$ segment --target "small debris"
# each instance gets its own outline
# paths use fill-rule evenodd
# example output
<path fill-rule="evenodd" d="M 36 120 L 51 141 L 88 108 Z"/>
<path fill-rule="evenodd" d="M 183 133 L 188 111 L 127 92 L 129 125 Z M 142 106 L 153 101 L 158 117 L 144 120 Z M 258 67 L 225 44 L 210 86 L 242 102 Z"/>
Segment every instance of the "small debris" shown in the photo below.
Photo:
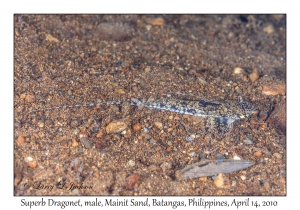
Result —
<path fill-rule="evenodd" d="M 140 123 L 137 123 L 133 125 L 133 129 L 134 131 L 138 131 L 142 129 L 142 127 Z"/>
<path fill-rule="evenodd" d="M 138 181 L 140 177 L 139 174 L 135 173 L 133 174 L 132 174 L 126 178 L 123 186 L 128 190 L 133 190 L 133 189 L 135 185 Z"/>
<path fill-rule="evenodd" d="M 230 182 L 228 178 L 228 177 L 221 173 L 216 177 L 216 179 L 214 181 L 215 186 L 218 188 L 224 188 L 226 189 L 230 187 Z"/>
<path fill-rule="evenodd" d="M 259 72 L 255 67 L 252 71 L 252 72 L 249 76 L 250 80 L 253 82 L 255 82 L 259 77 Z"/>
<path fill-rule="evenodd" d="M 49 42 L 54 42 L 59 43 L 60 41 L 56 38 L 51 35 L 52 34 L 47 34 L 46 36 L 46 40 L 51 41 Z"/>
<path fill-rule="evenodd" d="M 117 120 L 113 121 L 107 125 L 106 130 L 107 133 L 109 134 L 113 133 L 117 133 L 121 132 L 127 128 L 130 122 L 128 118 L 123 118 L 125 119 Z"/>
<path fill-rule="evenodd" d="M 232 160 L 224 159 L 222 160 L 207 160 L 186 166 L 185 168 L 181 170 L 182 178 L 186 180 L 189 179 L 206 176 L 211 176 L 216 175 L 222 173 L 229 173 L 243 169 L 253 165 L 255 163 L 254 161 L 242 160 Z"/>

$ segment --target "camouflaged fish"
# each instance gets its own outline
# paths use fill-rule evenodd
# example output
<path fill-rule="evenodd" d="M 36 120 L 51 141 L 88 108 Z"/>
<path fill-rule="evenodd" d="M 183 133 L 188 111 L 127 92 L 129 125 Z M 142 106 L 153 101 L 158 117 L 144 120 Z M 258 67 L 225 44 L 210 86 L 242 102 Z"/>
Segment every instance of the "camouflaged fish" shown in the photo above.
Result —
<path fill-rule="evenodd" d="M 182 100 L 163 98 L 165 99 L 156 99 L 150 98 L 146 99 L 136 98 L 128 99 L 128 103 L 133 106 L 140 108 L 150 108 L 159 110 L 163 110 L 173 112 L 181 114 L 185 114 L 208 119 L 212 127 L 215 127 L 218 133 L 224 134 L 230 131 L 233 126 L 233 123 L 237 120 L 245 118 L 251 115 L 255 111 L 255 107 L 251 103 L 240 101 L 229 101 L 219 102 L 203 100 L 197 101 Z M 118 105 L 123 104 L 127 101 L 106 101 L 108 102 L 93 103 L 70 105 L 58 106 L 54 107 L 35 110 L 31 111 L 31 113 L 34 112 L 50 110 L 55 109 L 60 109 L 82 107 L 87 107 L 107 105 L 111 105 L 115 104 Z"/>

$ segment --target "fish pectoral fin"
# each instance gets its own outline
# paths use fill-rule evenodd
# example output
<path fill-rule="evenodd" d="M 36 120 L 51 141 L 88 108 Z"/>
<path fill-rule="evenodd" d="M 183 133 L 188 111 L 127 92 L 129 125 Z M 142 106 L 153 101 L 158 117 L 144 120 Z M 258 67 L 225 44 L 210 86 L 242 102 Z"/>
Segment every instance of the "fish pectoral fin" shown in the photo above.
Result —
<path fill-rule="evenodd" d="M 228 133 L 232 130 L 235 120 L 235 119 L 224 117 L 216 117 L 218 118 L 214 118 L 214 123 L 217 130 L 219 134 L 224 134 Z"/>

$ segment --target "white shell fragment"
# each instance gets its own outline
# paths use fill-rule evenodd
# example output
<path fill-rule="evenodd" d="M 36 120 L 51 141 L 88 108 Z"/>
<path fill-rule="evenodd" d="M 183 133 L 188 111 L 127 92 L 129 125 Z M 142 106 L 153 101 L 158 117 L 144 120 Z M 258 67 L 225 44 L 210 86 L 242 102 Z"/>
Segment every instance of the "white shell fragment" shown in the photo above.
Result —
<path fill-rule="evenodd" d="M 182 177 L 181 178 L 185 180 L 195 178 L 207 176 L 211 176 L 216 175 L 222 173 L 222 174 L 234 172 L 248 167 L 253 165 L 256 162 L 249 160 L 233 160 L 224 159 L 220 160 L 209 160 L 201 161 L 191 165 L 186 166 L 185 168 L 181 170 Z"/>

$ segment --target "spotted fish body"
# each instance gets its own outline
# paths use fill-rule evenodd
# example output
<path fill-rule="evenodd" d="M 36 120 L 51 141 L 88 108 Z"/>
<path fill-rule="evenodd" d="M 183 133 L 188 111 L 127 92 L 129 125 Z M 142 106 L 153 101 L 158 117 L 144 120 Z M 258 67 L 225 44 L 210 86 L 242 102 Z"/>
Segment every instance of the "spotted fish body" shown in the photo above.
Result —
<path fill-rule="evenodd" d="M 135 106 L 139 108 L 149 108 L 153 109 L 162 110 L 183 114 L 191 115 L 196 117 L 207 118 L 212 126 L 217 128 L 217 133 L 223 134 L 229 132 L 233 126 L 233 123 L 237 120 L 245 118 L 251 115 L 255 110 L 254 106 L 247 102 L 231 101 L 221 102 L 205 101 L 207 100 L 195 101 L 181 100 L 164 98 L 162 99 L 156 99 L 150 98 L 146 99 L 136 98 L 127 99 L 130 105 Z M 127 101 L 106 101 L 108 102 L 92 103 L 72 105 L 58 106 L 49 108 L 34 110 L 30 112 L 44 111 L 49 110 L 63 108 L 90 107 L 94 106 L 111 105 L 115 104 L 120 105 Z"/>

